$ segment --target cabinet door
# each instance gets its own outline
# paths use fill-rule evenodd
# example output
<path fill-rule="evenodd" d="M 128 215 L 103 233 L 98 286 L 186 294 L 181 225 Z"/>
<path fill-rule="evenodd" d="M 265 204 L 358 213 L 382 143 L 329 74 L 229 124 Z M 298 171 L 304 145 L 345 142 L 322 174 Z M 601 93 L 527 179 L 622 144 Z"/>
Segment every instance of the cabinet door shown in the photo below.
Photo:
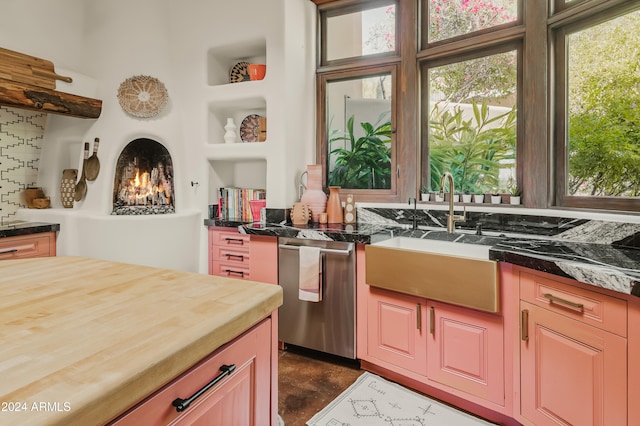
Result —
<path fill-rule="evenodd" d="M 0 240 L 0 260 L 39 257 L 56 256 L 56 236 L 55 232 L 46 232 L 44 233 L 32 234 L 23 236 L 7 237 Z"/>
<path fill-rule="evenodd" d="M 521 336 L 521 415 L 537 426 L 552 425 L 627 425 L 627 385 L 626 370 L 627 366 L 626 339 L 598 328 L 525 302 L 521 302 L 522 327 Z"/>
<path fill-rule="evenodd" d="M 250 241 L 251 243 L 250 248 L 251 260 L 250 264 L 251 280 L 256 281 L 273 284 L 278 284 L 278 241 L 277 237 L 265 236 L 251 235 Z"/>
<path fill-rule="evenodd" d="M 427 347 L 427 356 L 429 360 L 427 374 L 429 379 L 504 406 L 505 393 L 504 377 L 503 320 L 501 316 L 472 310 L 442 303 L 429 301 L 427 308 L 429 319 L 429 335 Z"/>
<path fill-rule="evenodd" d="M 367 347 L 369 356 L 385 361 L 393 365 L 421 375 L 426 375 L 427 364 L 426 349 L 426 320 L 425 316 L 426 308 L 426 301 L 420 298 L 389 292 L 371 287 L 368 303 Z"/>
<path fill-rule="evenodd" d="M 218 350 L 199 364 L 160 390 L 114 422 L 111 426 L 146 425 L 230 425 L 269 426 L 271 417 L 271 320 L 267 319 L 240 337 Z M 235 370 L 196 399 L 182 412 L 178 413 L 171 403 L 177 398 L 186 399 L 193 395 L 219 374 L 221 365 L 235 365 Z"/>

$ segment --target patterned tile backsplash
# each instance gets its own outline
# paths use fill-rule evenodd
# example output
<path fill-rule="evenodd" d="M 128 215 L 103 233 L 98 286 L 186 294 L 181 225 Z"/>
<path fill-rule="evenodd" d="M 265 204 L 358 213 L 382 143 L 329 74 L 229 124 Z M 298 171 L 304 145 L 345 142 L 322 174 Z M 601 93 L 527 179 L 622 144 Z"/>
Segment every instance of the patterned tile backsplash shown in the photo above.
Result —
<path fill-rule="evenodd" d="M 14 216 L 17 209 L 22 206 L 20 197 L 23 190 L 36 184 L 39 162 L 41 145 L 43 140 L 47 115 L 43 113 L 33 112 L 25 110 L 4 107 L 0 107 L 0 220 L 5 221 Z"/>

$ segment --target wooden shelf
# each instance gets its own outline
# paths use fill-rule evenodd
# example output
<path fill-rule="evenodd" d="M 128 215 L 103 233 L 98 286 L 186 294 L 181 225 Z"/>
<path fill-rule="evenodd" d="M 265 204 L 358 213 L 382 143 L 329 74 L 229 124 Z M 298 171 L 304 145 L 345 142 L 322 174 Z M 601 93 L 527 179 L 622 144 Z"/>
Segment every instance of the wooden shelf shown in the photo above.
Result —
<path fill-rule="evenodd" d="M 102 106 L 102 101 L 97 99 L 83 97 L 37 86 L 0 78 L 0 105 L 11 107 L 69 116 L 80 118 L 89 118 L 94 119 L 100 117 Z"/>

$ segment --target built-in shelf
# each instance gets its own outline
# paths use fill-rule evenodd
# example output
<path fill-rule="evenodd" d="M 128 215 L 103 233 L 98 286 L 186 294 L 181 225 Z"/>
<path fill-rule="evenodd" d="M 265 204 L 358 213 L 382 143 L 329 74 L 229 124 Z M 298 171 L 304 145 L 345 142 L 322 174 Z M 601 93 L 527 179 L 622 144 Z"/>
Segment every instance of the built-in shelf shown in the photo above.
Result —
<path fill-rule="evenodd" d="M 207 53 L 207 87 L 205 91 L 209 100 L 207 104 L 207 139 L 205 145 L 205 153 L 209 166 L 209 195 L 211 204 L 218 203 L 219 189 L 223 187 L 237 187 L 266 189 L 268 145 L 268 134 L 265 142 L 243 142 L 240 133 L 243 120 L 253 113 L 268 118 L 267 93 L 269 69 L 267 61 L 266 39 L 258 38 L 212 48 Z M 230 82 L 230 70 L 240 62 L 267 64 L 267 72 L 264 80 Z M 225 143 L 224 136 L 228 117 L 234 120 L 236 127 L 236 143 Z"/>

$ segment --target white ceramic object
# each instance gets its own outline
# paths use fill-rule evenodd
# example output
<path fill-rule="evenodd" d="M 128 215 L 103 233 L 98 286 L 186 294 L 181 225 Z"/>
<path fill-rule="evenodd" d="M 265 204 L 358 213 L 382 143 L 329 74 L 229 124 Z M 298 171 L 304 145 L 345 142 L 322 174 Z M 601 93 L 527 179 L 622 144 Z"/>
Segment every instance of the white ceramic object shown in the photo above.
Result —
<path fill-rule="evenodd" d="M 227 118 L 227 123 L 224 128 L 225 128 L 225 132 L 224 137 L 225 143 L 235 143 L 236 141 L 236 136 L 237 138 L 236 131 L 237 127 L 234 122 L 232 118 Z"/>
<path fill-rule="evenodd" d="M 437 254 L 488 260 L 490 246 L 486 245 L 472 244 L 428 239 L 405 237 L 394 237 L 371 245 L 417 251 Z"/>

